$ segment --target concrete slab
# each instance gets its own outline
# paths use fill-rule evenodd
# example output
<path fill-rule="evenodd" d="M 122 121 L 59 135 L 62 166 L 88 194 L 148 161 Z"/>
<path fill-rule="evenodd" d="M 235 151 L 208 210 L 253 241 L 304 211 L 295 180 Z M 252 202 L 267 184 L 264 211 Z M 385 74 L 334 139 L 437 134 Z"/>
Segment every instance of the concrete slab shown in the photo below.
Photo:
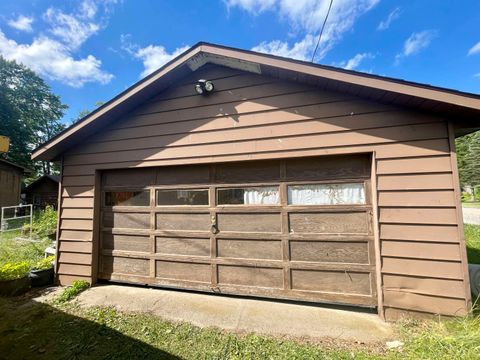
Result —
<path fill-rule="evenodd" d="M 480 208 L 475 208 L 463 207 L 462 210 L 464 223 L 469 224 L 480 225 Z"/>
<path fill-rule="evenodd" d="M 118 285 L 111 284 L 93 287 L 79 295 L 78 300 L 81 306 L 114 306 L 118 311 L 151 313 L 168 320 L 179 322 L 188 322 L 201 327 L 216 327 L 231 331 L 263 334 L 277 336 L 304 338 L 319 340 L 326 338 L 367 343 L 373 343 L 384 342 L 394 335 L 391 325 L 384 322 L 375 314 L 350 311 L 307 305 L 246 298 L 229 297 L 170 290 Z"/>

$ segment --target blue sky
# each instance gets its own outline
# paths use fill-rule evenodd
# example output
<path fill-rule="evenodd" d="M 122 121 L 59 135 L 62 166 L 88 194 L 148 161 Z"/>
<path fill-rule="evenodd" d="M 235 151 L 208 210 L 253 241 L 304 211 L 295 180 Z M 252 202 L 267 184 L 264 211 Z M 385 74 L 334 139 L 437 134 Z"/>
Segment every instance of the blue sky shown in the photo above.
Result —
<path fill-rule="evenodd" d="M 189 47 L 200 41 L 210 42 L 310 61 L 317 37 L 329 4 L 329 0 L 194 0 L 187 1 L 105 0 L 50 1 L 44 0 L 3 0 L 0 4 L 0 54 L 9 59 L 14 59 L 30 67 L 42 76 L 69 107 L 64 119 L 68 123 L 83 109 L 93 109 L 96 102 L 108 100 Z M 314 62 L 476 93 L 480 93 L 480 2 L 476 0 L 455 1 L 451 0 L 394 1 L 380 0 L 335 0 Z"/>

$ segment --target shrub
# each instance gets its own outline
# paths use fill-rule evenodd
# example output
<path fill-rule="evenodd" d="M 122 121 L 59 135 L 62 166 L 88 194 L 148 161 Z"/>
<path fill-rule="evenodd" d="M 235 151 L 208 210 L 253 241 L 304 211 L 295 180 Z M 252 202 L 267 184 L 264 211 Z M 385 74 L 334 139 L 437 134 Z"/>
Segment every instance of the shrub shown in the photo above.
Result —
<path fill-rule="evenodd" d="M 467 192 L 462 192 L 461 197 L 461 201 L 464 202 L 469 202 L 473 200 L 473 198 L 472 194 L 471 194 Z"/>
<path fill-rule="evenodd" d="M 45 270 L 53 268 L 53 262 L 55 258 L 56 257 L 52 255 L 52 256 L 47 257 L 38 261 L 33 267 L 34 270 Z"/>
<path fill-rule="evenodd" d="M 44 211 L 37 212 L 34 216 L 32 227 L 32 231 L 41 238 L 46 237 L 55 233 L 57 226 L 57 211 L 51 206 L 47 206 Z"/>
<path fill-rule="evenodd" d="M 25 262 L 13 263 L 8 263 L 4 265 L 0 268 L 0 281 L 6 281 L 18 279 L 26 277 L 28 275 L 30 268 L 28 262 L 24 261 Z"/>
<path fill-rule="evenodd" d="M 82 280 L 75 280 L 72 285 L 66 288 L 63 292 L 58 298 L 57 300 L 62 303 L 70 300 L 77 296 L 78 294 L 87 289 L 90 287 L 90 283 L 88 281 Z"/>

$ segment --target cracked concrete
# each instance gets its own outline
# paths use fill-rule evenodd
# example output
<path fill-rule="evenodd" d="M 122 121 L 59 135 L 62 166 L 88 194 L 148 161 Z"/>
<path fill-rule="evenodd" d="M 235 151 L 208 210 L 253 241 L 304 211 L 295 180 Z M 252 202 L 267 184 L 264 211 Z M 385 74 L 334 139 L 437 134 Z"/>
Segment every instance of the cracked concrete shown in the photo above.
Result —
<path fill-rule="evenodd" d="M 308 338 L 319 340 L 326 338 L 371 343 L 383 342 L 393 337 L 392 326 L 384 322 L 375 314 L 308 305 L 246 298 L 218 296 L 181 291 L 168 290 L 116 285 L 111 284 L 91 288 L 79 295 L 78 300 L 82 306 L 112 306 L 121 311 L 150 313 L 168 320 L 179 322 L 188 322 L 201 327 L 214 327 L 237 332 L 253 332 L 266 335 Z"/>

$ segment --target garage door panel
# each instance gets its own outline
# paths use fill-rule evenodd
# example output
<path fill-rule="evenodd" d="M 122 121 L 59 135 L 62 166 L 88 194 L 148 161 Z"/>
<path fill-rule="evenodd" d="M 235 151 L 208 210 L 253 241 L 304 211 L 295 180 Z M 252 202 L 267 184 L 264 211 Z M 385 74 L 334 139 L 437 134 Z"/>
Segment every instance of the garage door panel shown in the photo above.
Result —
<path fill-rule="evenodd" d="M 115 257 L 108 256 L 104 256 L 102 261 L 103 273 L 108 274 L 116 273 L 125 274 L 140 275 L 147 276 L 149 273 L 149 260 L 145 259 L 132 258 L 122 257 L 115 256 Z"/>
<path fill-rule="evenodd" d="M 287 160 L 286 165 L 286 179 L 318 180 L 341 179 L 366 178 L 370 177 L 370 154 L 365 154 L 352 157 L 336 156 L 313 158 L 295 159 Z"/>
<path fill-rule="evenodd" d="M 204 263 L 186 262 L 164 261 L 156 261 L 156 277 L 161 278 L 181 280 L 211 283 L 211 265 Z"/>
<path fill-rule="evenodd" d="M 104 279 L 225 293 L 301 300 L 338 302 L 371 306 L 376 304 L 375 268 L 370 183 L 370 155 L 356 155 L 230 163 L 207 165 L 168 166 L 146 169 L 126 169 L 119 171 L 108 171 L 103 181 L 101 222 L 102 226 L 99 277 Z M 137 171 L 140 185 L 134 185 Z M 141 194 L 142 201 L 135 201 L 137 193 Z M 106 201 L 107 195 L 115 201 Z"/>
<path fill-rule="evenodd" d="M 158 213 L 156 215 L 156 228 L 160 230 L 176 230 L 183 231 L 187 230 L 196 231 L 210 231 L 210 213 Z"/>
<path fill-rule="evenodd" d="M 347 241 L 338 242 L 330 241 L 326 242 L 318 241 L 290 241 L 290 260 L 295 261 L 323 262 L 346 263 L 369 264 L 369 253 L 368 242 L 345 242 Z"/>
<path fill-rule="evenodd" d="M 324 233 L 347 234 L 369 234 L 369 218 L 366 212 L 313 212 L 309 213 L 289 213 L 289 224 L 290 232 L 295 233 Z"/>
<path fill-rule="evenodd" d="M 256 267 L 225 265 L 218 265 L 218 284 L 239 285 L 256 287 L 279 288 L 283 288 L 283 269 L 276 268 Z"/>
<path fill-rule="evenodd" d="M 210 170 L 208 166 L 190 166 L 174 166 L 157 168 L 155 184 L 158 185 L 167 185 L 190 184 L 195 184 L 208 183 L 210 179 Z"/>
<path fill-rule="evenodd" d="M 146 252 L 150 252 L 151 248 L 151 244 L 149 236 L 124 235 L 114 234 L 106 232 L 103 232 L 102 238 L 103 242 L 102 244 L 104 249 L 118 250 L 125 251 Z"/>
<path fill-rule="evenodd" d="M 292 268 L 291 273 L 292 289 L 297 290 L 346 293 L 354 294 L 371 295 L 370 274 L 366 273 L 339 271 L 307 270 L 293 269 Z"/>
<path fill-rule="evenodd" d="M 111 212 L 104 212 L 103 221 L 103 226 L 109 228 L 119 228 L 142 229 L 150 229 L 150 214 L 146 213 L 133 213 Z"/>
<path fill-rule="evenodd" d="M 140 168 L 133 171 L 130 169 L 112 170 L 104 173 L 102 180 L 104 187 L 124 186 L 141 187 L 153 185 L 155 182 L 155 169 L 151 168 Z"/>
<path fill-rule="evenodd" d="M 210 256 L 210 238 L 204 238 L 172 237 L 156 237 L 156 253 L 160 254 L 179 255 L 204 256 Z"/>
<path fill-rule="evenodd" d="M 237 239 L 217 239 L 217 257 L 257 259 L 280 260 L 282 259 L 282 244 L 280 240 L 263 240 L 255 239 L 257 240 Z"/>
<path fill-rule="evenodd" d="M 277 162 L 268 161 L 270 162 L 260 161 L 249 163 L 249 169 L 245 172 L 245 164 L 239 163 L 223 164 L 216 167 L 215 178 L 216 182 L 221 183 L 264 182 L 262 181 L 278 181 L 280 178 L 280 169 Z"/>
<path fill-rule="evenodd" d="M 225 231 L 246 232 L 255 232 L 259 233 L 266 232 L 274 233 L 281 232 L 281 217 L 280 213 L 219 213 L 217 216 L 217 223 L 219 232 Z"/>

